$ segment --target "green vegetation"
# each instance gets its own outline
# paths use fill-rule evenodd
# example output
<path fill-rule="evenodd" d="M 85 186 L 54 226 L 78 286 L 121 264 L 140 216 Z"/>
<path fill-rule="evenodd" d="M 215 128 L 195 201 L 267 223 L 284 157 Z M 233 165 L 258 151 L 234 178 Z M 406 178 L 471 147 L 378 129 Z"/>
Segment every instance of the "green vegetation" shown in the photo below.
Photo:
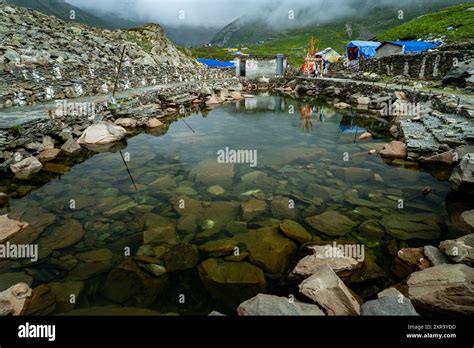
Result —
<path fill-rule="evenodd" d="M 474 38 L 474 3 L 467 4 L 451 7 L 419 17 L 397 27 L 388 30 L 376 37 L 380 40 L 410 40 L 422 38 L 447 36 L 448 40 L 458 40 L 470 38 Z M 455 30 L 448 30 L 449 27 L 453 27 Z"/>
<path fill-rule="evenodd" d="M 361 8 L 359 13 L 353 17 L 342 18 L 332 22 L 284 29 L 269 27 L 258 21 L 245 23 L 234 22 L 222 30 L 216 37 L 216 43 L 228 36 L 226 47 L 248 47 L 247 53 L 267 55 L 282 53 L 287 55 L 292 66 L 298 66 L 303 63 L 304 52 L 308 50 L 308 44 L 312 36 L 316 41 L 317 48 L 321 50 L 330 47 L 343 54 L 349 40 L 364 40 L 375 37 L 379 40 L 395 39 L 402 38 L 415 39 L 422 38 L 430 33 L 443 33 L 437 36 L 447 35 L 449 39 L 457 40 L 461 38 L 474 37 L 473 32 L 474 28 L 473 24 L 474 12 L 468 10 L 474 3 L 465 4 L 462 0 L 451 0 L 451 4 L 464 3 L 463 5 L 445 8 L 447 1 L 432 0 L 434 1 L 420 3 L 414 2 L 407 7 L 403 7 L 403 18 L 399 17 L 398 9 L 371 2 L 365 8 Z M 193 49 L 193 56 L 204 58 L 225 58 L 225 52 L 218 48 L 200 49 Z M 411 34 L 406 37 L 397 33 L 406 31 Z M 350 26 L 352 30 L 352 36 L 346 30 L 346 26 Z M 457 30 L 447 31 L 448 26 L 452 26 Z M 438 30 L 430 29 L 437 26 Z"/>
<path fill-rule="evenodd" d="M 154 47 L 152 42 L 145 37 L 136 33 L 137 30 L 128 30 L 127 33 L 127 37 L 128 41 L 135 43 L 145 50 L 147 52 L 151 52 L 151 49 Z"/>
<path fill-rule="evenodd" d="M 21 132 L 23 128 L 23 126 L 21 125 L 16 125 L 12 127 L 11 130 L 13 133 L 19 135 Z"/>

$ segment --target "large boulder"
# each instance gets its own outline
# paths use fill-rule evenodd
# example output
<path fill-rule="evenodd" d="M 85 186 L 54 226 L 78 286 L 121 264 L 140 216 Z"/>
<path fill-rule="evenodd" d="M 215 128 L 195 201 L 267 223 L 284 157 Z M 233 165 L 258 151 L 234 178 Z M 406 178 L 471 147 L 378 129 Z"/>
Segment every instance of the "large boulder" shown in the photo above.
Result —
<path fill-rule="evenodd" d="M 426 257 L 431 263 L 434 266 L 438 265 L 443 264 L 451 263 L 449 259 L 437 248 L 433 246 L 429 245 L 427 245 L 423 247 L 423 252 Z"/>
<path fill-rule="evenodd" d="M 28 285 L 24 283 L 20 283 L 15 285 L 0 293 L 0 316 L 4 316 L 11 315 L 17 316 L 23 314 L 26 304 L 27 298 L 31 297 L 32 291 Z"/>
<path fill-rule="evenodd" d="M 127 132 L 123 127 L 115 125 L 111 123 L 105 122 L 101 122 L 90 126 L 86 129 L 78 140 L 78 144 L 83 145 L 103 145 L 108 144 L 122 140 L 126 136 Z"/>
<path fill-rule="evenodd" d="M 447 240 L 440 243 L 439 247 L 441 251 L 457 263 L 464 263 L 473 267 L 474 263 L 474 233 L 453 240 Z"/>
<path fill-rule="evenodd" d="M 232 306 L 238 306 L 241 302 L 250 298 L 265 290 L 266 286 L 265 276 L 261 269 L 247 262 L 229 262 L 214 258 L 210 258 L 201 263 L 198 268 L 199 276 L 205 287 L 212 297 L 217 300 Z"/>
<path fill-rule="evenodd" d="M 33 174 L 41 170 L 43 166 L 37 158 L 32 156 L 24 159 L 21 161 L 11 165 L 10 166 L 11 171 L 14 173 L 17 179 L 27 179 Z"/>
<path fill-rule="evenodd" d="M 413 306 L 410 299 L 407 298 L 396 289 L 395 288 L 391 288 L 378 293 L 378 299 L 365 302 L 361 307 L 361 315 L 366 316 L 415 316 L 419 315 Z"/>
<path fill-rule="evenodd" d="M 326 311 L 327 315 L 360 315 L 360 305 L 343 282 L 336 274 L 329 265 L 322 265 L 313 275 L 302 282 L 299 286 L 299 290 L 301 294 L 315 302 Z"/>
<path fill-rule="evenodd" d="M 474 194 L 474 153 L 468 153 L 463 156 L 460 162 L 454 169 L 449 180 L 450 182 L 450 186 L 453 191 L 458 191 L 470 194 Z"/>
<path fill-rule="evenodd" d="M 398 158 L 403 159 L 407 157 L 407 150 L 406 146 L 403 142 L 397 141 L 392 141 L 384 146 L 384 148 L 380 151 L 380 155 L 383 157 L 389 158 L 396 159 Z"/>
<path fill-rule="evenodd" d="M 410 274 L 416 271 L 422 270 L 431 266 L 430 262 L 424 254 L 422 246 L 419 248 L 404 248 L 398 251 L 394 259 L 392 266 L 393 271 L 399 278 L 404 279 Z"/>
<path fill-rule="evenodd" d="M 29 225 L 28 223 L 14 220 L 8 218 L 8 215 L 2 215 L 0 218 L 0 243 L 4 243 L 13 238 L 21 234 Z"/>
<path fill-rule="evenodd" d="M 474 314 L 474 269 L 464 264 L 441 264 L 443 265 L 434 266 L 412 274 L 407 282 L 409 289 L 409 296 L 417 309 L 438 314 L 442 313 L 455 314 Z"/>
<path fill-rule="evenodd" d="M 330 236 L 342 236 L 351 232 L 358 224 L 347 217 L 335 211 L 327 211 L 321 214 L 306 218 L 305 221 L 306 223 L 316 230 Z"/>
<path fill-rule="evenodd" d="M 323 316 L 324 314 L 318 306 L 314 304 L 303 303 L 294 299 L 265 294 L 259 294 L 254 297 L 241 303 L 237 309 L 238 316 L 299 316 L 303 315 L 312 316 Z"/>
<path fill-rule="evenodd" d="M 363 257 L 359 258 L 355 258 L 350 255 L 344 255 L 344 251 L 332 245 L 328 245 L 324 246 L 312 246 L 307 248 L 313 253 L 300 260 L 288 276 L 291 278 L 301 280 L 305 279 L 317 272 L 320 267 L 325 264 L 329 265 L 338 276 L 343 277 L 348 276 L 363 265 Z"/>
<path fill-rule="evenodd" d="M 416 239 L 431 240 L 439 238 L 441 231 L 438 224 L 439 220 L 439 217 L 433 214 L 425 213 L 411 214 L 407 214 L 393 213 L 395 214 L 386 215 L 382 218 L 381 223 L 387 233 L 396 238 L 403 240 Z"/>
<path fill-rule="evenodd" d="M 233 237 L 236 241 L 244 243 L 249 253 L 249 258 L 250 262 L 260 267 L 266 272 L 277 277 L 284 273 L 287 269 L 289 265 L 290 259 L 297 249 L 296 244 L 287 238 L 281 235 L 276 228 L 266 227 L 256 230 L 252 230 L 246 233 L 239 234 Z"/>

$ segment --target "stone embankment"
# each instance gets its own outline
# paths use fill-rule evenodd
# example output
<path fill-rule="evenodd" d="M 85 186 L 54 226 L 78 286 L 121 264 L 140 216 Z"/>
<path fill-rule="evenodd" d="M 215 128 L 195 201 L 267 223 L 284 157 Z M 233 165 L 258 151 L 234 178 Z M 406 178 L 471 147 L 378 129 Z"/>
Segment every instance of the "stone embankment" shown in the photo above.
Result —
<path fill-rule="evenodd" d="M 117 91 L 168 83 L 205 80 L 218 77 L 218 72 L 210 70 L 179 50 L 167 39 L 159 25 L 151 24 L 139 28 L 112 31 L 94 28 L 72 22 L 65 22 L 55 17 L 45 15 L 35 11 L 0 3 L 0 31 L 2 35 L 2 42 L 0 46 L 0 109 L 15 106 L 24 106 L 46 101 L 111 93 L 114 87 L 123 47 L 126 47 L 120 74 L 117 84 Z"/>

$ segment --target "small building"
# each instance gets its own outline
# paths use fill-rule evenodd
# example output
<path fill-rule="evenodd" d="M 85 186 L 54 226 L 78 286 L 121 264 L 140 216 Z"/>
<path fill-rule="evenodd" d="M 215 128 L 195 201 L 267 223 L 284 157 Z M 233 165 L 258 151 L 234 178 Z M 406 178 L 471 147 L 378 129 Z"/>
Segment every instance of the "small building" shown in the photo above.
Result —
<path fill-rule="evenodd" d="M 436 48 L 440 45 L 434 43 L 422 41 L 384 41 L 376 50 L 376 58 L 385 57 L 394 55 L 411 54 L 415 54 L 424 52 Z"/>
<path fill-rule="evenodd" d="M 372 41 L 362 41 L 357 40 L 349 42 L 346 48 L 347 53 L 347 57 L 349 61 L 355 61 L 361 59 L 367 59 L 375 57 L 376 53 L 376 49 L 382 44 L 380 42 Z"/>
<path fill-rule="evenodd" d="M 252 55 L 236 57 L 236 77 L 246 77 L 252 79 L 262 77 L 269 77 L 282 76 L 285 74 L 287 65 L 287 57 L 282 54 L 278 54 L 275 56 L 268 56 L 260 55 L 258 56 Z"/>

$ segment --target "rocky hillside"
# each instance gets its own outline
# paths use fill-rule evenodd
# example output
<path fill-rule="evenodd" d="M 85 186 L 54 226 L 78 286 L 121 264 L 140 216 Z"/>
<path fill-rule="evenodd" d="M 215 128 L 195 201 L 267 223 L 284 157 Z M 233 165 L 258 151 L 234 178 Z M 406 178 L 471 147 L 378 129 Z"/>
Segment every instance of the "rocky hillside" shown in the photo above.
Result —
<path fill-rule="evenodd" d="M 6 4 L 0 2 L 0 35 L 2 39 L 0 46 L 0 108 L 31 104 L 35 102 L 89 95 L 104 94 L 109 93 L 113 88 L 121 50 L 124 44 L 127 48 L 118 86 L 120 90 L 166 83 L 197 80 L 211 77 L 210 71 L 179 50 L 167 39 L 159 25 L 151 24 L 136 29 L 111 31 L 68 22 L 31 10 Z"/>

